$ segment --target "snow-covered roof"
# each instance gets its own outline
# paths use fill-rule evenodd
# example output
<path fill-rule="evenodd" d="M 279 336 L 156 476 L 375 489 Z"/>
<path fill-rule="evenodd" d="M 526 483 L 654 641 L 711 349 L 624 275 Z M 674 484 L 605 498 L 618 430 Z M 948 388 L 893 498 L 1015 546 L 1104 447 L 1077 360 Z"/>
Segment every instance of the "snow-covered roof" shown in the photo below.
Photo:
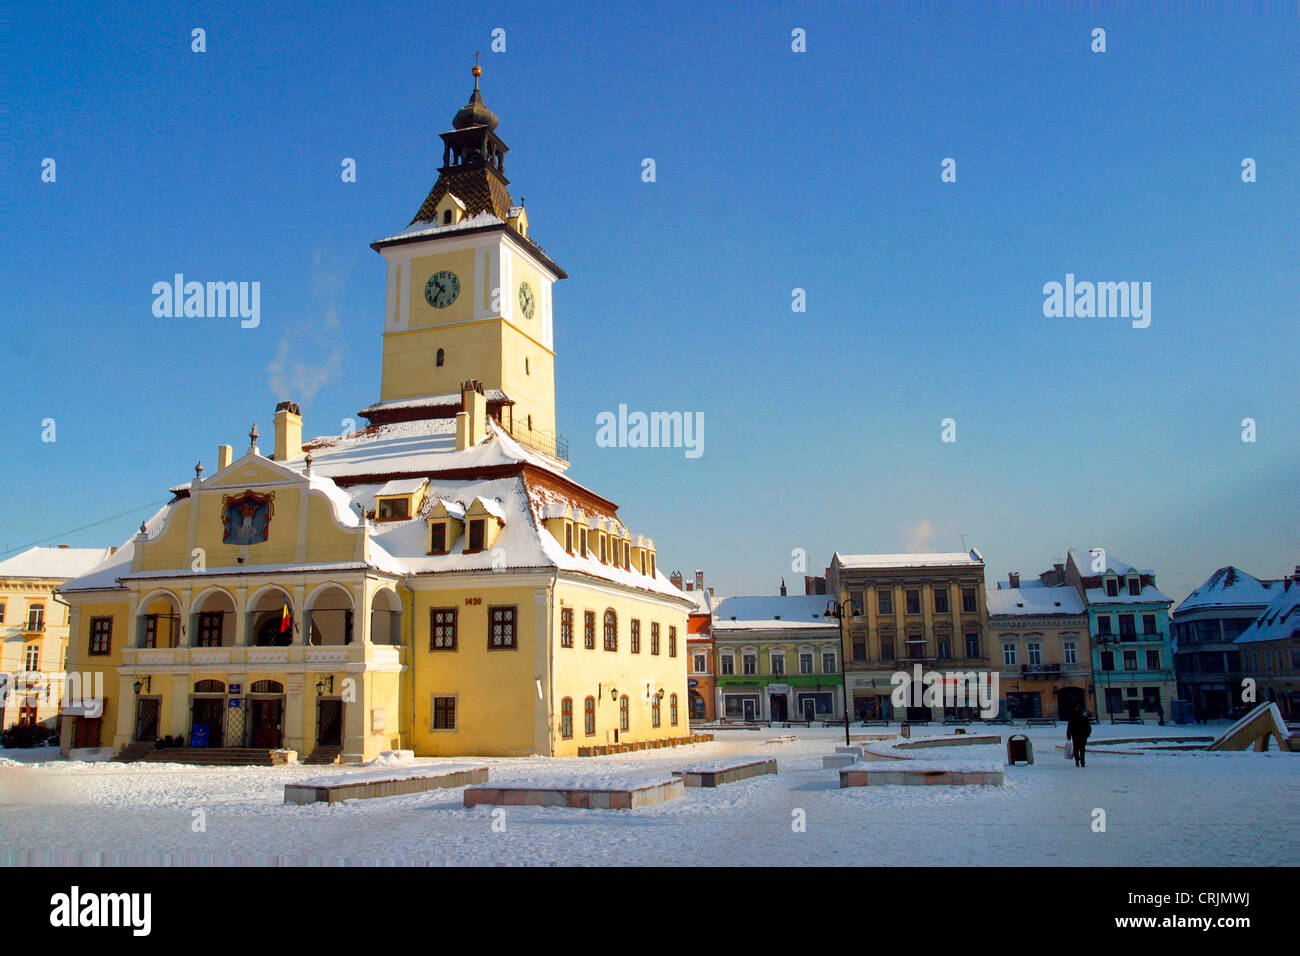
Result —
<path fill-rule="evenodd" d="M 1083 602 L 1075 588 L 1067 585 L 1052 587 L 1044 586 L 1041 581 L 1025 581 L 1019 588 L 1001 587 L 988 590 L 986 600 L 989 615 L 1019 615 L 1023 616 L 1062 615 L 1082 615 L 1086 611 Z"/>
<path fill-rule="evenodd" d="M 1132 573 L 1150 575 L 1154 575 L 1154 571 L 1147 569 L 1140 569 L 1112 558 L 1109 552 L 1105 552 L 1106 566 L 1103 571 L 1094 571 L 1093 566 L 1097 556 L 1090 550 L 1083 550 L 1071 549 L 1069 555 L 1081 576 L 1087 577 L 1103 575 L 1109 573 L 1122 576 Z"/>
<path fill-rule="evenodd" d="M 968 552 L 891 554 L 835 554 L 842 568 L 880 569 L 906 567 L 941 567 L 965 565 L 983 565 L 983 558 L 977 550 L 972 549 Z"/>
<path fill-rule="evenodd" d="M 378 402 L 372 404 L 358 412 L 362 417 L 371 418 L 376 413 L 392 410 L 461 406 L 463 399 L 462 393 L 454 392 Z M 489 402 L 506 402 L 510 399 L 505 392 L 497 387 L 484 390 L 484 397 Z"/>
<path fill-rule="evenodd" d="M 1283 583 L 1279 580 L 1261 580 L 1233 566 L 1227 566 L 1218 569 L 1200 586 L 1195 590 L 1175 609 L 1175 613 L 1204 608 L 1253 607 L 1266 607 L 1276 596 Z"/>
<path fill-rule="evenodd" d="M 1260 643 L 1287 639 L 1300 636 L 1300 583 L 1293 582 L 1290 587 L 1280 592 L 1254 622 L 1234 642 L 1240 644 Z"/>
<path fill-rule="evenodd" d="M 486 512 L 504 522 L 506 518 L 506 514 L 503 505 L 495 499 L 481 496 L 476 496 L 474 500 Z"/>
<path fill-rule="evenodd" d="M 375 240 L 375 244 L 390 242 L 399 239 L 407 239 L 418 236 L 432 236 L 505 223 L 500 218 L 485 210 L 474 216 L 453 224 L 441 225 L 428 221 L 416 220 L 396 234 Z"/>
<path fill-rule="evenodd" d="M 838 620 L 823 616 L 830 599 L 827 595 L 793 595 L 789 596 L 751 596 L 725 598 L 714 605 L 713 615 L 715 629 L 775 629 L 826 628 L 838 629 Z"/>
<path fill-rule="evenodd" d="M 30 578 L 66 581 L 80 576 L 103 562 L 112 553 L 110 548 L 38 547 L 30 548 L 0 562 L 0 578 Z"/>
<path fill-rule="evenodd" d="M 1121 586 L 1117 595 L 1108 595 L 1104 587 L 1092 588 L 1085 589 L 1085 599 L 1088 604 L 1142 604 L 1146 603 L 1163 604 L 1171 604 L 1172 600 L 1152 585 L 1147 584 L 1141 587 L 1139 595 L 1132 595 L 1128 593 L 1127 587 Z"/>
<path fill-rule="evenodd" d="M 374 497 L 401 496 L 408 496 L 414 494 L 423 488 L 426 482 L 426 478 L 420 477 L 419 478 L 401 479 L 390 480 L 379 487 L 374 493 Z"/>

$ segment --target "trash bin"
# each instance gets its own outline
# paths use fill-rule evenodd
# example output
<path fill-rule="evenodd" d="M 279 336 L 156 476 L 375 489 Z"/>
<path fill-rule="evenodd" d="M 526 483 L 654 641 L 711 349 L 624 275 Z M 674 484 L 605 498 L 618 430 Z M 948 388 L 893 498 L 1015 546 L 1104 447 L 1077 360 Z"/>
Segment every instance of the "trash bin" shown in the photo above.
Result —
<path fill-rule="evenodd" d="M 1012 734 L 1007 741 L 1007 764 L 1013 766 L 1020 762 L 1033 765 L 1033 758 L 1032 743 L 1025 734 Z"/>
<path fill-rule="evenodd" d="M 900 725 L 900 736 L 906 738 L 910 738 L 911 731 L 909 722 L 903 721 Z"/>

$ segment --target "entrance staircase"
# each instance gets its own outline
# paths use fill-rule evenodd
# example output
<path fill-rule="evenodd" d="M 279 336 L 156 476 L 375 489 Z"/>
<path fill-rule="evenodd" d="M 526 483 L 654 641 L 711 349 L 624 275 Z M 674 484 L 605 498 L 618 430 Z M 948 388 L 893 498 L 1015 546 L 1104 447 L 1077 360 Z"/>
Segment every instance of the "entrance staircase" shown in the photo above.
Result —
<path fill-rule="evenodd" d="M 340 763 L 341 745 L 330 746 L 318 745 L 310 755 L 300 761 L 303 765 L 331 765 Z"/>
<path fill-rule="evenodd" d="M 177 763 L 207 766 L 272 766 L 271 750 L 255 748 L 177 747 L 155 749 L 152 743 L 128 745 L 116 756 L 115 760 L 161 763 Z"/>

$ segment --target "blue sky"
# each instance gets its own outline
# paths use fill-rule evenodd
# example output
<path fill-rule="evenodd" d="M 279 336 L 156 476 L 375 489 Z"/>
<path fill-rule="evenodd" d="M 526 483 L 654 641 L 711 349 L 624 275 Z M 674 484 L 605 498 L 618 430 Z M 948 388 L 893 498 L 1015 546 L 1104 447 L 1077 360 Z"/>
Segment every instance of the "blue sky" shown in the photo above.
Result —
<path fill-rule="evenodd" d="M 723 593 L 773 593 L 782 577 L 795 589 L 794 548 L 819 570 L 833 553 L 960 549 L 962 534 L 987 557 L 989 578 L 1039 571 L 1070 548 L 1105 546 L 1119 559 L 1152 569 L 1176 600 L 1224 563 L 1276 577 L 1300 560 L 1295 365 L 1300 89 L 1294 82 L 1297 20 L 1283 16 L 1014 15 L 790 4 L 699 9 L 696 4 L 260 4 L 246 11 L 184 2 L 151 11 L 30 6 L 17 10 L 6 155 L 4 338 L 7 352 L 0 487 L 14 505 L 0 528 L 0 552 L 163 500 L 224 442 L 243 448 L 253 420 L 268 434 L 276 400 L 299 400 L 308 434 L 331 434 L 378 394 L 384 264 L 367 243 L 407 224 L 435 179 L 443 132 L 470 91 L 473 50 L 483 50 L 483 97 L 500 118 L 513 196 L 526 196 L 532 233 L 571 275 L 555 289 L 558 411 L 577 479 L 616 500 L 629 527 L 656 537 L 662 569 L 702 570 Z M 243 330 L 236 319 L 155 319 L 151 285 L 178 272 L 199 280 L 261 281 L 261 326 Z M 1042 285 L 1065 278 L 1153 283 L 1150 328 L 1119 319 L 1044 318 Z M 596 414 L 618 408 L 703 412 L 705 450 L 597 448 Z M 153 506 L 57 539 L 76 545 L 119 544 Z M 191 28 L 207 30 L 207 53 L 190 52 Z M 342 158 L 356 158 L 358 182 L 341 182 Z M 944 157 L 957 160 L 957 183 L 939 181 Z M 1107 52 L 1090 52 L 1092 28 L 1106 29 Z M 489 53 L 493 28 L 506 30 L 506 53 Z M 791 312 L 792 288 L 807 290 L 807 312 Z M 1242 158 L 1256 159 L 1258 181 L 1241 182 Z M 957 442 L 940 442 L 942 419 L 956 419 Z M 807 30 L 807 53 L 791 51 L 793 28 Z M 57 182 L 41 182 L 43 158 L 56 159 Z M 1257 420 L 1257 442 L 1240 440 L 1246 417 Z M 641 181 L 643 158 L 655 158 L 657 181 Z M 44 419 L 56 420 L 56 442 L 41 441 Z"/>

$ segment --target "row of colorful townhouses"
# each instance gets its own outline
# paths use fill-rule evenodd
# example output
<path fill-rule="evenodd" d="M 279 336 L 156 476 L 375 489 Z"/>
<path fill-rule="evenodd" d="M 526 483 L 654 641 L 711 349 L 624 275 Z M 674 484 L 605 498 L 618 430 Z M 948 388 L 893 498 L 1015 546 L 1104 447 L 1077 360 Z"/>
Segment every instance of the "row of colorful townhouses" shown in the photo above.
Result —
<path fill-rule="evenodd" d="M 999 718 L 1065 718 L 1080 708 L 1104 720 L 1141 721 L 1216 719 L 1238 715 L 1256 702 L 1276 701 L 1288 718 L 1300 712 L 1295 676 L 1300 669 L 1296 576 L 1264 582 L 1231 567 L 1220 569 L 1171 613 L 1172 601 L 1157 589 L 1154 572 L 1117 561 L 1101 549 L 1068 552 L 1066 560 L 1028 580 L 1015 572 L 987 589 L 981 553 L 835 555 L 825 576 L 805 579 L 806 594 L 757 597 L 717 597 L 697 570 L 694 581 L 672 578 L 697 604 L 690 617 L 690 704 L 693 721 L 843 721 L 847 694 L 852 721 L 965 719 L 976 715 L 968 702 L 939 708 L 895 703 L 896 674 L 909 673 L 997 673 Z"/>

